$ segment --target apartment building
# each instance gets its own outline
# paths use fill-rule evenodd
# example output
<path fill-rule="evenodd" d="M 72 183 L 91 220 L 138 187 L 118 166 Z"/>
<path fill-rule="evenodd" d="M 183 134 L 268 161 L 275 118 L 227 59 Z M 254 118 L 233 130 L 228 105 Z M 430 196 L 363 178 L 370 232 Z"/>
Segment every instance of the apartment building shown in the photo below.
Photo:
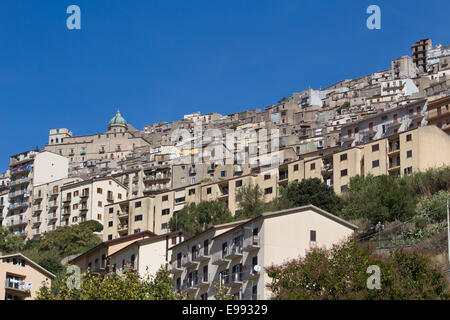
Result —
<path fill-rule="evenodd" d="M 402 176 L 419 171 L 424 171 L 430 168 L 450 165 L 450 137 L 441 130 L 435 126 L 424 126 L 398 133 L 360 145 L 343 150 L 334 154 L 330 171 L 333 176 L 333 186 L 336 193 L 340 194 L 347 186 L 351 178 L 357 175 L 364 176 L 371 174 L 376 176 L 387 174 L 395 176 Z"/>
<path fill-rule="evenodd" d="M 154 276 L 160 267 L 167 268 L 168 262 L 171 256 L 171 252 L 169 248 L 188 239 L 191 235 L 183 231 L 178 231 L 156 236 L 149 237 L 145 239 L 136 241 L 110 255 L 109 258 L 110 271 L 115 272 L 117 271 L 122 272 L 128 268 L 133 268 L 137 270 L 140 276 L 144 277 L 149 276 Z"/>
<path fill-rule="evenodd" d="M 428 116 L 427 120 L 430 125 L 435 125 L 442 130 L 448 134 L 450 134 L 450 97 L 446 97 L 429 102 L 428 109 Z"/>
<path fill-rule="evenodd" d="M 214 200 L 222 201 L 229 209 L 232 214 L 236 214 L 239 210 L 238 190 L 243 186 L 250 186 L 258 185 L 263 192 L 265 201 L 270 201 L 278 196 L 278 169 L 262 171 L 261 173 L 249 174 L 215 182 L 199 183 L 185 187 L 170 190 L 143 197 L 127 200 L 111 204 L 105 207 L 104 233 L 103 238 L 106 241 L 145 230 L 149 230 L 159 235 L 167 232 L 170 219 L 188 203 L 197 203 Z"/>
<path fill-rule="evenodd" d="M 8 202 L 9 202 L 8 210 L 3 224 L 8 227 L 13 234 L 31 238 L 32 234 L 31 227 L 33 186 L 36 185 L 51 182 L 68 176 L 68 159 L 48 151 L 39 152 L 37 151 L 28 151 L 11 157 L 9 166 L 10 178 L 10 190 Z"/>
<path fill-rule="evenodd" d="M 381 83 L 381 96 L 391 95 L 398 94 L 396 95 L 406 96 L 410 96 L 415 93 L 419 93 L 419 90 L 412 79 L 396 79 L 398 80 L 393 80 Z"/>
<path fill-rule="evenodd" d="M 111 120 L 108 125 L 108 131 L 98 134 L 82 136 L 73 136 L 69 130 L 65 129 L 54 129 L 50 130 L 49 139 L 50 143 L 44 149 L 66 157 L 72 162 L 79 163 L 89 160 L 102 159 L 122 159 L 128 154 L 132 152 L 134 148 L 147 146 L 150 147 L 150 144 L 136 133 L 136 129 L 130 126 L 118 111 L 116 115 Z M 56 140 L 60 134 L 65 135 Z"/>
<path fill-rule="evenodd" d="M 93 272 L 99 272 L 106 271 L 109 264 L 107 258 L 114 254 L 114 253 L 136 241 L 145 239 L 151 237 L 155 236 L 155 234 L 149 231 L 144 231 L 138 233 L 125 236 L 121 238 L 115 239 L 109 241 L 105 241 L 72 259 L 67 262 L 71 265 L 75 265 L 79 267 L 81 273 L 85 273 L 88 269 Z"/>
<path fill-rule="evenodd" d="M 384 111 L 355 122 L 342 125 L 341 130 L 341 136 L 340 141 L 342 148 L 346 148 L 357 145 L 367 143 L 374 140 L 411 129 L 423 126 L 427 124 L 426 116 L 428 103 L 426 99 L 422 99 L 411 103 Z"/>
<path fill-rule="evenodd" d="M 0 188 L 0 227 L 3 226 L 3 222 L 5 218 L 7 213 L 8 207 L 9 190 L 8 190 L 7 186 L 1 187 Z"/>
<path fill-rule="evenodd" d="M 413 61 L 416 65 L 419 71 L 423 73 L 427 71 L 427 52 L 432 49 L 432 40 L 430 39 L 425 39 L 417 41 L 414 45 L 411 46 Z"/>
<path fill-rule="evenodd" d="M 127 188 L 114 178 L 110 177 L 104 177 L 106 178 L 91 179 L 68 184 L 61 186 L 61 202 L 60 217 L 61 225 L 72 225 L 91 220 L 97 221 L 103 224 L 104 218 L 105 206 L 120 200 L 125 199 L 128 192 Z"/>
<path fill-rule="evenodd" d="M 310 205 L 276 212 L 269 212 L 252 219 L 215 226 L 171 248 L 172 256 L 169 263 L 173 278 L 174 289 L 187 294 L 190 299 L 197 299 L 208 300 L 213 299 L 216 292 L 215 285 L 227 288 L 228 295 L 236 299 L 247 300 L 262 300 L 270 298 L 271 292 L 265 287 L 271 280 L 264 269 L 271 265 L 278 265 L 303 256 L 314 247 L 323 247 L 328 248 L 352 236 L 357 227 L 350 223 L 314 206 Z"/>
<path fill-rule="evenodd" d="M 82 181 L 82 178 L 64 178 L 58 180 L 34 186 L 33 191 L 33 201 L 31 225 L 31 236 L 36 239 L 41 237 L 43 233 L 56 230 L 57 227 L 62 226 L 69 226 L 69 220 L 62 220 L 61 212 L 63 203 L 62 198 L 61 187 L 65 185 Z"/>
<path fill-rule="evenodd" d="M 50 287 L 51 280 L 55 279 L 56 276 L 30 259 L 20 253 L 3 256 L 0 250 L 0 281 L 5 284 L 0 286 L 0 299 L 9 300 L 32 300 L 36 298 L 40 288 L 45 284 Z"/>
<path fill-rule="evenodd" d="M 392 61 L 392 74 L 394 79 L 409 79 L 416 78 L 417 76 L 417 68 L 413 60 L 410 56 L 406 55 L 398 58 Z"/>

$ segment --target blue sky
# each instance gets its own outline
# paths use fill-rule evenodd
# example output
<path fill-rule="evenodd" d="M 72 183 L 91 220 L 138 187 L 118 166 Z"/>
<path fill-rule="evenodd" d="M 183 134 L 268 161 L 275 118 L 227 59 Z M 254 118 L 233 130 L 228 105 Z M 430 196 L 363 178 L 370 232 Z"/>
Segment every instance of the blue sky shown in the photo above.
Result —
<path fill-rule="evenodd" d="M 212 0 L 119 0 L 44 0 L 1 0 L 0 5 L 0 105 L 3 119 L 0 129 L 2 144 L 0 151 L 0 169 L 5 170 L 11 155 L 47 144 L 49 128 L 69 128 L 76 135 L 90 134 L 106 130 L 107 123 L 119 108 L 126 120 L 139 129 L 150 123 L 177 120 L 185 114 L 197 111 L 227 114 L 250 108 L 263 108 L 308 87 L 323 88 L 343 79 L 357 77 L 389 68 L 391 59 L 410 53 L 410 46 L 417 40 L 430 37 L 434 43 L 450 44 L 448 24 L 449 1 L 379 1 L 245 0 L 216 1 Z M 68 30 L 66 26 L 66 8 L 74 3 L 81 8 L 81 30 Z M 381 7 L 381 30 L 366 29 L 366 9 L 371 3 Z"/>

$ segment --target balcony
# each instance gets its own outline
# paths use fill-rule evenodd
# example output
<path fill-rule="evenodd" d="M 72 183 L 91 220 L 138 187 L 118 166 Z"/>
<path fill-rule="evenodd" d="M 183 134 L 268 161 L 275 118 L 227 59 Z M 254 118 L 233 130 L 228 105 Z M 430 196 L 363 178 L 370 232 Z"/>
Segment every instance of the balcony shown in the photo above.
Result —
<path fill-rule="evenodd" d="M 212 262 L 212 264 L 217 265 L 227 264 L 230 260 L 231 259 L 226 256 L 226 252 L 227 250 L 219 252 L 215 254 L 214 254 Z"/>
<path fill-rule="evenodd" d="M 49 215 L 48 219 L 49 223 L 50 221 L 54 221 L 57 220 L 57 216 L 54 214 L 50 215 Z"/>
<path fill-rule="evenodd" d="M 5 289 L 8 290 L 13 290 L 17 292 L 24 293 L 29 293 L 30 291 L 25 282 L 11 279 L 6 279 L 5 282 Z"/>
<path fill-rule="evenodd" d="M 197 265 L 198 263 L 198 261 L 195 261 L 192 256 L 191 254 L 188 254 L 182 258 L 182 266 L 186 268 L 189 268 Z M 194 255 L 195 257 L 195 254 Z"/>
<path fill-rule="evenodd" d="M 24 165 L 19 167 L 11 169 L 10 171 L 10 175 L 14 175 L 16 174 L 28 172 L 32 170 L 32 166 L 30 165 Z"/>
<path fill-rule="evenodd" d="M 58 204 L 54 203 L 50 203 L 49 205 L 49 209 L 54 209 L 58 208 Z"/>
<path fill-rule="evenodd" d="M 205 251 L 205 248 L 202 248 L 193 255 L 193 261 L 196 262 L 201 262 L 210 260 L 211 256 L 209 254 L 208 250 Z"/>
<path fill-rule="evenodd" d="M 395 121 L 394 119 L 394 121 L 388 124 L 387 127 L 388 129 L 392 129 L 399 128 L 401 125 L 401 121 Z"/>
<path fill-rule="evenodd" d="M 199 279 L 196 285 L 197 288 L 209 287 L 210 285 L 209 281 L 208 280 L 208 275 L 206 274 L 199 276 Z"/>
<path fill-rule="evenodd" d="M 233 273 L 231 274 L 230 283 L 231 286 L 241 286 L 243 283 L 243 273 L 241 272 L 236 272 L 238 273 Z"/>
<path fill-rule="evenodd" d="M 244 246 L 243 250 L 248 252 L 260 249 L 260 240 L 259 236 L 254 236 L 250 237 L 245 240 L 244 241 Z"/>
<path fill-rule="evenodd" d="M 64 216 L 70 215 L 71 214 L 70 210 L 64 210 L 62 214 Z"/>
<path fill-rule="evenodd" d="M 33 213 L 38 213 L 42 212 L 42 208 L 40 207 L 34 207 L 33 211 L 35 212 Z"/>
<path fill-rule="evenodd" d="M 35 155 L 36 154 L 30 154 L 26 156 L 25 156 L 21 159 L 14 159 L 14 158 L 10 160 L 10 166 L 13 166 L 25 163 L 30 161 L 34 159 Z"/>
<path fill-rule="evenodd" d="M 16 191 L 9 193 L 9 198 L 13 198 L 21 196 L 29 196 L 28 191 L 29 190 L 19 190 L 17 191 Z"/>
<path fill-rule="evenodd" d="M 83 206 L 79 209 L 80 211 L 81 212 L 88 211 L 88 207 L 87 206 Z"/>
<path fill-rule="evenodd" d="M 114 197 L 110 196 L 112 197 L 107 197 L 107 201 L 110 202 L 114 202 Z"/>
<path fill-rule="evenodd" d="M 29 183 L 29 179 L 27 178 L 19 178 L 21 179 L 17 179 L 13 181 L 12 179 L 10 182 L 10 187 L 15 186 L 21 185 L 21 184 L 25 183 Z"/>
<path fill-rule="evenodd" d="M 252 268 L 250 271 L 245 274 L 244 279 L 247 280 L 255 280 L 260 276 L 260 272 L 258 271 L 256 271 Z"/>
<path fill-rule="evenodd" d="M 354 140 L 355 138 L 355 137 L 351 135 L 351 136 L 346 135 L 348 136 L 343 136 L 341 139 L 342 142 L 350 142 Z"/>
<path fill-rule="evenodd" d="M 184 268 L 182 266 L 181 261 L 174 261 L 173 263 L 172 261 L 171 268 L 171 272 L 175 274 L 178 274 L 183 272 Z"/>
<path fill-rule="evenodd" d="M 243 253 L 243 249 L 242 246 L 235 245 L 231 245 L 229 249 L 225 256 L 226 258 L 231 260 L 232 259 L 238 258 L 242 257 Z"/>
<path fill-rule="evenodd" d="M 25 220 L 21 219 L 17 220 L 11 220 L 6 223 L 6 226 L 9 227 L 13 227 L 26 226 L 27 224 L 27 222 Z"/>
<path fill-rule="evenodd" d="M 81 199 L 88 198 L 89 197 L 89 193 L 83 192 L 80 196 Z"/>
<path fill-rule="evenodd" d="M 413 115 L 408 116 L 410 117 L 408 118 L 412 121 L 419 120 L 419 119 L 423 119 L 424 115 L 425 114 L 419 113 L 417 113 Z"/>
<path fill-rule="evenodd" d="M 32 204 L 29 202 L 22 202 L 20 203 L 13 203 L 9 204 L 8 210 L 13 210 L 26 207 L 30 206 Z"/>
<path fill-rule="evenodd" d="M 198 280 L 196 279 L 190 279 L 183 283 L 182 287 L 182 291 L 185 291 L 189 293 L 194 293 L 199 289 L 197 288 Z"/>
<path fill-rule="evenodd" d="M 69 203 L 73 200 L 69 197 L 65 197 L 67 198 L 63 199 L 63 203 L 65 204 L 68 203 Z"/>
<path fill-rule="evenodd" d="M 360 132 L 360 135 L 363 137 L 367 138 L 371 138 L 375 136 L 376 135 L 376 131 L 372 130 L 368 129 L 370 130 L 367 130 Z"/>

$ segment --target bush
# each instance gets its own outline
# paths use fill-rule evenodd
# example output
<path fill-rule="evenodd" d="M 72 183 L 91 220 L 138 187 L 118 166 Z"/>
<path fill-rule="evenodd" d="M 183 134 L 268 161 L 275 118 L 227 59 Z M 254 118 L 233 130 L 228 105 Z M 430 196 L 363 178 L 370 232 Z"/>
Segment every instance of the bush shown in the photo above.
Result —
<path fill-rule="evenodd" d="M 439 267 L 435 266 L 428 257 L 416 251 L 396 250 L 387 257 L 379 254 L 371 247 L 358 244 L 354 239 L 334 246 L 328 250 L 316 248 L 307 253 L 305 257 L 292 260 L 280 266 L 270 266 L 267 270 L 269 276 L 273 281 L 266 286 L 273 292 L 272 299 L 281 300 L 313 300 L 322 299 L 326 300 L 355 299 L 448 299 L 449 295 L 446 280 Z M 367 281 L 369 277 L 367 270 L 370 265 L 377 265 L 380 269 L 381 289 L 367 289 Z"/>
<path fill-rule="evenodd" d="M 418 205 L 418 212 L 423 215 L 427 217 L 430 221 L 435 222 L 440 222 L 445 220 L 447 215 L 446 212 L 446 202 L 450 197 L 450 193 L 444 190 L 441 190 L 431 196 L 420 201 Z"/>

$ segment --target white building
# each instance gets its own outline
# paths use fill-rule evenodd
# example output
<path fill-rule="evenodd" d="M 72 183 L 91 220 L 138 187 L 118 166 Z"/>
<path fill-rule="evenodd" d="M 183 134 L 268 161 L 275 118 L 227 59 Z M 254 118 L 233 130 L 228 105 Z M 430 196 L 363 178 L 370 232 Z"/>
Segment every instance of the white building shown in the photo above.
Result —
<path fill-rule="evenodd" d="M 169 263 L 173 274 L 173 282 L 175 290 L 187 293 L 190 299 L 213 299 L 216 292 L 215 285 L 225 286 L 229 295 L 238 299 L 251 300 L 269 299 L 272 293 L 265 287 L 271 280 L 266 273 L 265 268 L 272 265 L 278 265 L 295 258 L 302 257 L 310 250 L 315 247 L 322 247 L 329 248 L 333 245 L 350 237 L 357 228 L 356 226 L 312 205 L 275 212 L 265 213 L 253 219 L 215 226 L 171 248 L 172 252 L 172 257 Z"/>

